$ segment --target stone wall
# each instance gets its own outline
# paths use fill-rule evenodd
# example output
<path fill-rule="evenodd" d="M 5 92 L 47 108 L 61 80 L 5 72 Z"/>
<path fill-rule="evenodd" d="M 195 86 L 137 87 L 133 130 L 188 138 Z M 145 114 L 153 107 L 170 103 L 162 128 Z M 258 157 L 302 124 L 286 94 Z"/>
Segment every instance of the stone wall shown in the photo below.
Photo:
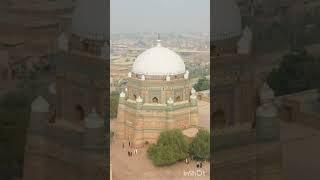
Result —
<path fill-rule="evenodd" d="M 118 109 L 118 111 L 116 137 L 124 140 L 128 140 L 132 142 L 136 146 L 142 146 L 146 142 L 155 143 L 158 137 L 163 130 L 176 128 L 185 129 L 190 127 L 194 127 L 198 125 L 198 111 L 197 106 L 193 106 L 188 102 L 181 104 L 172 105 L 171 109 L 166 106 L 168 105 L 157 105 L 147 104 L 139 106 L 134 102 L 122 100 L 120 98 L 120 103 Z"/>

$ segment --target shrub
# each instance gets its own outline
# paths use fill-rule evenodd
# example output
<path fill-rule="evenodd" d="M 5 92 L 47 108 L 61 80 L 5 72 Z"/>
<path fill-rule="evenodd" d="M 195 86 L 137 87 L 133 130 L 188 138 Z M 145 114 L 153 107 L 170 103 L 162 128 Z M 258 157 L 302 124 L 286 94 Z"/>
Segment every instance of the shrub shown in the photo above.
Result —
<path fill-rule="evenodd" d="M 197 160 L 204 160 L 209 159 L 210 155 L 210 134 L 207 130 L 201 129 L 200 129 L 195 138 L 191 142 L 189 150 L 191 155 L 193 155 L 193 158 Z"/>
<path fill-rule="evenodd" d="M 185 138 L 182 133 L 182 131 L 178 129 L 173 129 L 175 130 L 170 130 L 162 132 L 156 144 L 153 144 L 149 146 L 148 153 L 148 157 L 152 160 L 154 164 L 158 166 L 169 165 L 173 164 L 178 161 L 181 160 L 185 159 L 188 155 L 188 144 Z"/>

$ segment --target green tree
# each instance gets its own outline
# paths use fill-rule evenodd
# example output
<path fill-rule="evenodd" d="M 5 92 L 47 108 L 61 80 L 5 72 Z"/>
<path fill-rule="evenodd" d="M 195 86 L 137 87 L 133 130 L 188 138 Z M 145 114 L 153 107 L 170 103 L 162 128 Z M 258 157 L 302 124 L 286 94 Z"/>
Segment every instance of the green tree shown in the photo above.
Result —
<path fill-rule="evenodd" d="M 314 57 L 310 55 L 305 51 L 297 51 L 284 56 L 279 68 L 275 69 L 271 72 L 267 78 L 267 82 L 274 91 L 276 96 L 294 93 L 310 89 L 320 88 L 320 59 Z"/>
<path fill-rule="evenodd" d="M 193 155 L 194 158 L 198 160 L 204 160 L 209 159 L 210 155 L 210 134 L 207 130 L 201 129 L 200 129 L 196 136 L 192 141 L 189 148 L 190 154 Z"/>
<path fill-rule="evenodd" d="M 26 132 L 28 125 L 30 114 L 30 109 L 29 111 L 30 103 L 30 98 L 24 92 L 18 91 L 13 91 L 4 95 L 0 99 L 0 141 L 1 145 L 0 154 L 0 170 L 2 174 L 5 179 L 12 179 L 14 175 L 21 175 L 20 173 L 23 169 L 23 161 L 25 145 L 26 136 Z"/>
<path fill-rule="evenodd" d="M 194 88 L 196 91 L 200 91 L 207 90 L 210 88 L 210 84 L 208 79 L 205 77 L 201 77 L 203 78 L 200 78 L 194 86 Z"/>
<path fill-rule="evenodd" d="M 181 160 L 185 159 L 188 155 L 188 145 L 187 141 L 183 135 L 181 130 L 177 129 L 173 129 L 175 130 L 168 130 L 161 133 L 159 138 L 156 144 L 152 144 L 148 149 L 148 157 L 152 160 L 154 164 L 158 166 L 169 165 L 173 164 L 178 161 Z"/>
<path fill-rule="evenodd" d="M 110 118 L 116 118 L 117 116 L 118 107 L 119 101 L 119 92 L 113 91 L 115 92 L 111 92 L 110 99 Z"/>

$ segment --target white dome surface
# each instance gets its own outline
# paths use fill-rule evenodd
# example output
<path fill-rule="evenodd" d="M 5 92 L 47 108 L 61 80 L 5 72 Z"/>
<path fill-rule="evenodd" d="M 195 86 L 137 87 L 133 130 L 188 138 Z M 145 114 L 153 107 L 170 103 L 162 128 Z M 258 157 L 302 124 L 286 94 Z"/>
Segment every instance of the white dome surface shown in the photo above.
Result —
<path fill-rule="evenodd" d="M 72 33 L 73 33 L 84 38 L 92 39 L 97 40 L 107 40 L 108 34 L 109 34 L 108 23 L 108 11 L 107 0 L 78 0 L 76 7 L 73 14 L 72 21 Z"/>
<path fill-rule="evenodd" d="M 235 2 L 234 0 L 213 0 L 213 18 L 212 31 L 213 33 L 211 38 L 215 41 L 216 40 L 223 40 L 228 39 L 239 36 L 242 32 L 241 21 L 241 17 L 240 10 L 238 6 Z"/>
<path fill-rule="evenodd" d="M 138 56 L 133 65 L 132 72 L 136 74 L 151 75 L 175 75 L 185 73 L 186 69 L 185 70 L 185 65 L 183 60 L 178 54 L 173 51 L 158 44 L 157 46 L 149 49 L 145 51 L 141 54 Z"/>

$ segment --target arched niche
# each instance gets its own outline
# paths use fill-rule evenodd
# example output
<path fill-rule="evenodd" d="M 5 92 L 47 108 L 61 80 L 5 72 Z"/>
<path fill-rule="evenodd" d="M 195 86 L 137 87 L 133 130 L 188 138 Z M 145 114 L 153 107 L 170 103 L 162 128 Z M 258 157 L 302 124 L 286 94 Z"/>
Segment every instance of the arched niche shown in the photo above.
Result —
<path fill-rule="evenodd" d="M 214 129 L 224 128 L 226 125 L 226 121 L 225 112 L 222 110 L 220 109 L 214 112 L 212 118 L 213 116 L 213 125 Z"/>

